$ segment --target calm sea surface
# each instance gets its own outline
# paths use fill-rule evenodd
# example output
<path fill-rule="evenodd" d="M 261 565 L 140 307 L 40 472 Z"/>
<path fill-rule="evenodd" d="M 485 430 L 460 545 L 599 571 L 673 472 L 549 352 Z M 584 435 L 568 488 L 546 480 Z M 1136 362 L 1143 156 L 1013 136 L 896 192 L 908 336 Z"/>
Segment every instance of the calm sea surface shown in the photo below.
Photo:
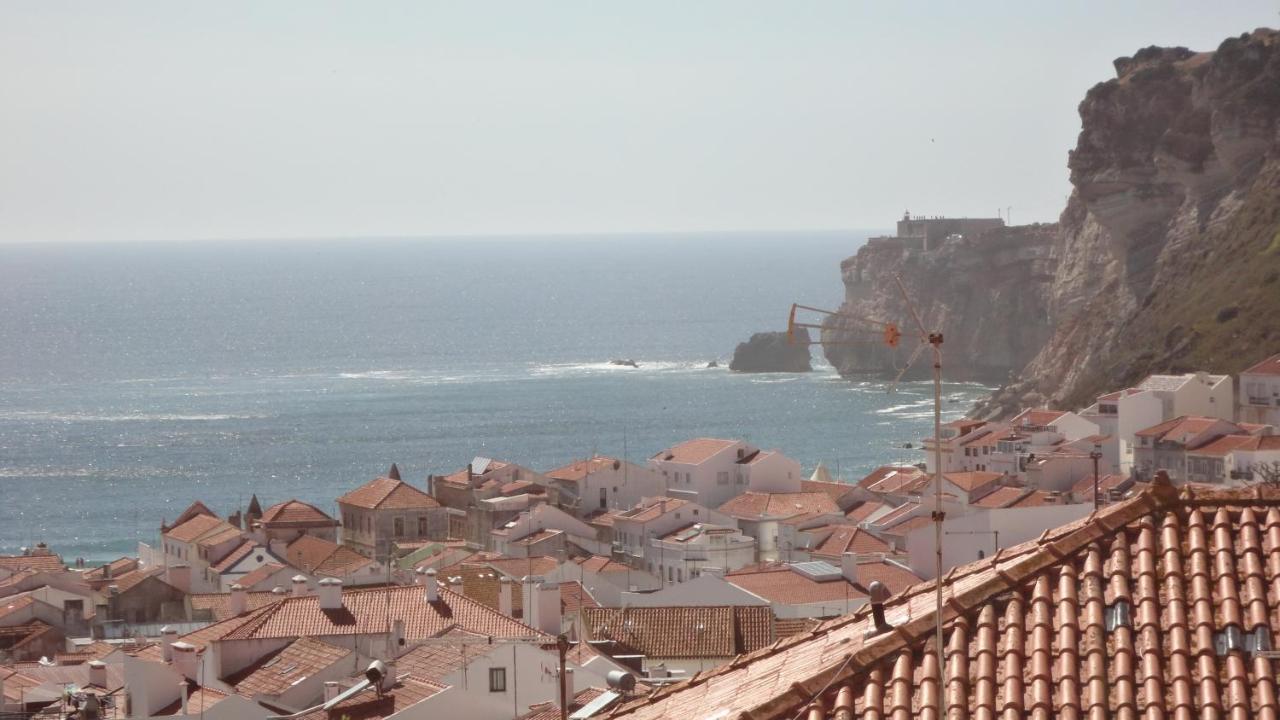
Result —
<path fill-rule="evenodd" d="M 104 559 L 133 551 L 138 540 L 154 541 L 158 524 L 198 498 L 223 513 L 242 507 L 255 492 L 265 505 L 296 496 L 333 513 L 335 497 L 398 464 L 406 480 L 421 484 L 428 473 L 452 472 L 478 454 L 506 459 L 544 470 L 597 450 L 640 461 L 676 441 L 702 435 L 737 437 L 786 452 L 811 469 L 820 460 L 852 479 L 880 463 L 918 460 L 919 452 L 901 448 L 930 430 L 929 386 L 912 382 L 887 395 L 884 383 L 840 380 L 820 359 L 810 375 L 739 375 L 705 367 L 713 359 L 725 365 L 736 343 L 759 330 L 784 329 L 790 302 L 835 307 L 842 295 L 838 266 L 868 232 L 492 239 L 247 242 L 115 245 L 0 246 L 0 554 L 43 540 L 68 558 Z M 947 386 L 947 417 L 957 417 L 983 390 L 976 385 Z M 634 358 L 639 370 L 609 366 L 611 358 Z"/>

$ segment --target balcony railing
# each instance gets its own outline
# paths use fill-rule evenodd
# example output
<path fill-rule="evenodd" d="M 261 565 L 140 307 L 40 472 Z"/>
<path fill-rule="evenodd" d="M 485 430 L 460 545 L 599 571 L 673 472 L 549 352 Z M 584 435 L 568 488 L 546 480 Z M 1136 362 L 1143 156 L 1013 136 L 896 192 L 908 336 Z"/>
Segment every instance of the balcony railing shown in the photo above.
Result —
<path fill-rule="evenodd" d="M 1267 397 L 1255 396 L 1250 395 L 1248 398 L 1248 404 L 1252 405 L 1267 406 L 1272 405 L 1272 399 Z M 1276 399 L 1276 404 L 1280 406 L 1280 399 Z"/>

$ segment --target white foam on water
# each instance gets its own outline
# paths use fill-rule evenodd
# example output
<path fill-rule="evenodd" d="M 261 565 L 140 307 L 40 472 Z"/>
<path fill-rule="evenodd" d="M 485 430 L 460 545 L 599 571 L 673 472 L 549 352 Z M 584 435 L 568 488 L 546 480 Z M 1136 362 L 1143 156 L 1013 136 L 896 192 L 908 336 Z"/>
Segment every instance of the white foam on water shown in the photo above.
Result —
<path fill-rule="evenodd" d="M 68 413 L 37 411 L 15 411 L 0 413 L 0 420 L 31 421 L 42 421 L 66 423 L 83 422 L 194 422 L 258 419 L 268 416 L 245 414 L 201 414 L 157 413 L 111 414 Z"/>

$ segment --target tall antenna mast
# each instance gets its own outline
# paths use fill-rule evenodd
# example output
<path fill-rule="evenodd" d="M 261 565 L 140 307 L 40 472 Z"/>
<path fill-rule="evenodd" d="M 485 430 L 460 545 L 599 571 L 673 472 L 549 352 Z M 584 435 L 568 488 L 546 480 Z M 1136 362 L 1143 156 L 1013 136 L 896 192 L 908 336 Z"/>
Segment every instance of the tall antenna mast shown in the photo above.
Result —
<path fill-rule="evenodd" d="M 936 648 L 939 672 L 939 686 L 944 688 L 946 679 L 946 657 L 943 639 L 943 554 L 942 550 L 944 513 L 943 504 L 943 477 L 941 443 L 941 378 L 943 333 L 927 331 L 908 294 L 900 275 L 894 274 L 894 280 L 918 332 L 919 343 L 889 388 L 894 388 L 926 348 L 932 349 L 933 360 L 934 412 L 934 506 L 931 516 L 935 531 L 936 577 L 935 581 L 936 623 Z M 847 334 L 880 332 L 879 341 L 891 348 L 897 348 L 902 335 L 897 324 L 875 318 L 793 304 L 788 323 L 788 342 L 795 343 L 795 328 L 813 328 L 822 332 Z M 840 321 L 838 325 L 828 326 L 823 323 L 796 322 L 797 310 L 813 312 Z M 869 338 L 825 342 L 825 344 L 858 344 L 877 342 Z M 820 334 L 818 341 L 809 340 L 808 344 L 824 344 Z"/>

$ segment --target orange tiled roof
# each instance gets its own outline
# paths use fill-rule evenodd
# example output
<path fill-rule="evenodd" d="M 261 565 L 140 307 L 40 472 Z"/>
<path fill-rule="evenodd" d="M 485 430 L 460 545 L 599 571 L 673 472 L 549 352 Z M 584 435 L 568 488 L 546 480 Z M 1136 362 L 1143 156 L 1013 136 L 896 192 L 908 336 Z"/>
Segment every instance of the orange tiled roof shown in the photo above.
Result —
<path fill-rule="evenodd" d="M 174 540 L 190 543 L 224 525 L 229 528 L 235 528 L 215 516 L 203 514 L 199 514 L 168 530 L 165 535 Z"/>
<path fill-rule="evenodd" d="M 428 494 L 402 481 L 384 477 L 379 477 L 352 491 L 338 498 L 339 503 L 367 509 L 419 509 L 440 507 L 439 502 Z"/>
<path fill-rule="evenodd" d="M 264 525 L 280 527 L 285 526 L 336 526 L 339 522 L 314 506 L 294 499 L 292 499 L 272 506 L 265 511 L 260 521 Z"/>
<path fill-rule="evenodd" d="M 1128 481 L 1128 477 L 1121 474 L 1106 474 L 1098 476 L 1098 489 L 1103 493 L 1123 485 Z M 1094 475 L 1090 474 L 1075 483 L 1072 487 L 1071 492 L 1079 496 L 1087 496 L 1091 498 L 1094 486 Z"/>
<path fill-rule="evenodd" d="M 511 577 L 518 578 L 532 575 L 537 576 L 545 575 L 555 570 L 559 563 L 553 557 L 539 556 L 527 558 L 516 558 L 496 557 L 477 561 L 492 567 Z"/>
<path fill-rule="evenodd" d="M 933 634 L 937 618 L 932 581 L 914 585 L 886 602 L 885 615 L 893 631 L 872 633 L 870 608 L 824 623 L 811 633 L 781 640 L 777 645 L 627 704 L 608 716 L 634 718 L 703 717 L 711 712 L 760 720 L 796 717 L 816 698 L 820 708 L 806 717 L 1086 717 L 1277 717 L 1277 661 L 1251 651 L 1256 638 L 1276 647 L 1280 594 L 1280 488 L 1176 489 L 1160 478 L 1143 494 L 1107 507 L 1082 520 L 1043 532 L 1042 537 L 953 570 L 943 579 L 946 675 L 941 678 Z"/>
<path fill-rule="evenodd" d="M 817 545 L 810 553 L 816 556 L 841 557 L 845 552 L 862 553 L 886 553 L 891 551 L 888 543 L 873 535 L 866 530 L 854 526 L 844 525 L 832 525 L 830 534 Z"/>
<path fill-rule="evenodd" d="M 658 453 L 653 456 L 654 460 L 666 461 L 687 464 L 698 464 L 738 443 L 734 440 L 707 438 L 697 438 L 680 443 Z"/>
<path fill-rule="evenodd" d="M 616 520 L 627 520 L 644 523 L 653 520 L 669 512 L 674 512 L 690 504 L 687 500 L 680 498 L 663 497 L 655 498 L 655 501 L 645 507 L 616 513 Z"/>
<path fill-rule="evenodd" d="M 564 466 L 543 473 L 546 477 L 569 482 L 579 482 L 590 474 L 601 472 L 606 470 L 615 469 L 621 466 L 621 461 L 611 457 L 597 455 L 587 460 L 575 460 Z"/>
<path fill-rule="evenodd" d="M 1002 476 L 998 473 L 979 471 L 971 471 L 969 472 L 960 472 L 944 473 L 943 477 L 954 485 L 966 491 L 970 491 L 996 481 Z"/>
<path fill-rule="evenodd" d="M 771 493 L 749 491 L 731 499 L 719 507 L 719 511 L 739 519 L 784 518 L 805 514 L 842 514 L 839 507 L 828 494 L 819 492 Z"/>
<path fill-rule="evenodd" d="M 773 610 L 767 606 L 709 606 L 705 607 L 661 607 L 583 608 L 583 622 L 587 640 L 614 640 L 611 645 L 600 646 L 608 654 L 643 654 L 651 658 L 717 658 L 730 657 L 768 646 L 775 639 Z"/>
<path fill-rule="evenodd" d="M 202 547 L 211 548 L 226 542 L 234 540 L 243 536 L 242 530 L 227 523 L 225 528 L 218 529 L 214 532 L 204 537 L 200 538 L 197 544 Z"/>
<path fill-rule="evenodd" d="M 1047 426 L 1051 425 L 1067 413 L 1063 411 L 1044 409 L 1028 409 L 1023 411 L 1010 420 L 1009 424 L 1016 426 L 1026 425 L 1039 426 Z"/>
<path fill-rule="evenodd" d="M 218 622 L 232 617 L 230 610 L 230 593 L 200 593 L 188 595 L 193 611 L 207 611 L 214 622 Z M 281 598 L 267 590 L 262 592 L 246 592 L 246 611 L 255 610 Z"/>
<path fill-rule="evenodd" d="M 164 583 L 162 576 L 165 571 L 164 567 L 155 567 L 157 568 L 137 569 L 133 570 L 114 578 L 109 581 L 109 586 L 117 587 L 121 593 L 127 592 L 144 581 L 149 578 L 155 577 Z"/>
<path fill-rule="evenodd" d="M 1246 450 L 1255 451 L 1261 449 L 1268 436 L 1246 435 L 1236 435 L 1224 435 L 1193 449 L 1189 449 L 1187 453 L 1196 455 L 1225 456 L 1236 450 Z M 1270 436 L 1279 441 L 1280 436 Z"/>
<path fill-rule="evenodd" d="M 201 716 L 206 711 L 210 710 L 214 705 L 228 697 L 226 693 L 207 687 L 198 687 L 191 691 L 188 697 L 188 716 L 193 715 Z M 165 716 L 178 715 L 182 713 L 181 698 L 155 712 L 154 716 Z"/>
<path fill-rule="evenodd" d="M 139 563 L 138 558 L 128 557 L 121 557 L 103 566 L 99 566 L 91 569 L 84 572 L 83 578 L 88 581 L 96 581 L 108 579 L 104 568 L 109 567 L 111 571 L 111 576 L 113 577 L 127 571 L 137 568 Z"/>
<path fill-rule="evenodd" d="M 863 502 L 851 508 L 845 515 L 846 519 L 854 523 L 859 523 L 865 520 L 877 511 L 883 508 L 890 507 L 885 503 L 873 500 Z"/>
<path fill-rule="evenodd" d="M 920 469 L 914 466 L 880 466 L 856 483 L 867 491 L 891 493 L 910 493 L 917 492 L 928 484 L 930 476 Z"/>
<path fill-rule="evenodd" d="M 48 571 L 52 572 L 61 570 L 65 567 L 60 556 L 51 554 L 52 555 L 36 555 L 0 556 L 0 568 L 13 572 L 25 570 Z"/>
<path fill-rule="evenodd" d="M 556 702 L 544 702 L 530 705 L 528 712 L 520 716 L 515 720 L 560 720 L 561 716 L 560 708 Z M 606 689 L 592 687 L 580 691 L 572 698 L 566 713 L 571 716 L 578 710 L 585 706 L 607 691 Z"/>
<path fill-rule="evenodd" d="M 1189 416 L 1180 416 L 1171 420 L 1137 431 L 1134 436 L 1166 439 L 1176 442 L 1186 442 L 1188 435 L 1198 434 L 1207 430 L 1215 424 L 1225 421 L 1216 418 Z"/>
<path fill-rule="evenodd" d="M 838 502 L 855 489 L 855 486 L 847 483 L 839 482 L 828 482 L 802 479 L 800 483 L 800 488 L 801 492 L 809 493 L 820 492 L 825 493 L 834 501 Z"/>
<path fill-rule="evenodd" d="M 344 576 L 374 562 L 347 547 L 312 535 L 302 535 L 286 548 L 286 558 L 291 565 L 306 572 L 330 576 Z"/>
<path fill-rule="evenodd" d="M 631 568 L 625 564 L 604 556 L 593 555 L 585 558 L 575 558 L 574 562 L 581 566 L 585 570 L 597 573 L 622 572 L 628 572 Z"/>
<path fill-rule="evenodd" d="M 255 548 L 260 547 L 255 541 L 249 540 L 245 540 L 219 561 L 210 568 L 214 571 L 220 573 L 228 571 L 239 562 L 252 553 Z"/>
<path fill-rule="evenodd" d="M 434 636 L 454 627 L 497 637 L 530 637 L 542 635 L 538 631 L 444 587 L 439 588 L 437 602 L 427 603 L 421 585 L 346 591 L 342 594 L 343 608 L 336 610 L 321 610 L 317 596 L 287 597 L 262 609 L 261 614 L 233 629 L 224 636 L 230 639 L 257 639 L 311 636 L 315 637 L 385 633 L 388 606 L 392 617 L 405 620 L 405 639 L 420 639 Z"/>
<path fill-rule="evenodd" d="M 331 667 L 352 653 L 350 649 L 330 644 L 313 638 L 304 637 L 294 641 L 279 651 L 271 653 L 227 679 L 228 684 L 232 685 L 238 694 L 250 697 L 260 694 L 271 696 L 279 695 L 299 681 Z"/>
<path fill-rule="evenodd" d="M 318 709 L 301 716 L 296 720 L 378 720 L 398 714 L 430 697 L 445 690 L 447 686 L 410 675 L 399 679 L 394 686 L 380 694 L 367 690 L 339 703 L 328 711 Z"/>
<path fill-rule="evenodd" d="M 541 529 L 512 542 L 512 544 L 525 547 L 533 545 L 556 537 L 564 533 L 557 529 Z"/>
<path fill-rule="evenodd" d="M 865 598 L 867 594 L 866 585 L 878 578 L 892 591 L 900 591 L 919 581 L 918 577 L 904 568 L 882 561 L 858 564 L 858 582 L 852 583 L 842 578 L 819 581 L 805 576 L 786 565 L 775 565 L 731 572 L 725 576 L 726 581 L 768 601 L 774 606 L 828 602 Z M 878 568 L 871 570 L 874 566 L 885 566 L 889 569 Z M 871 573 L 871 578 L 863 577 L 867 573 Z"/>
<path fill-rule="evenodd" d="M 285 565 L 278 563 L 267 563 L 242 576 L 237 582 L 247 589 L 267 579 L 277 572 L 285 568 Z"/>
<path fill-rule="evenodd" d="M 1014 486 L 999 486 L 971 503 L 974 506 L 992 509 L 1010 507 L 1014 505 L 1025 497 L 1035 492 L 1033 488 Z"/>
<path fill-rule="evenodd" d="M 1280 375 L 1280 354 L 1276 354 L 1243 371 L 1242 374 L 1266 375 Z"/>

